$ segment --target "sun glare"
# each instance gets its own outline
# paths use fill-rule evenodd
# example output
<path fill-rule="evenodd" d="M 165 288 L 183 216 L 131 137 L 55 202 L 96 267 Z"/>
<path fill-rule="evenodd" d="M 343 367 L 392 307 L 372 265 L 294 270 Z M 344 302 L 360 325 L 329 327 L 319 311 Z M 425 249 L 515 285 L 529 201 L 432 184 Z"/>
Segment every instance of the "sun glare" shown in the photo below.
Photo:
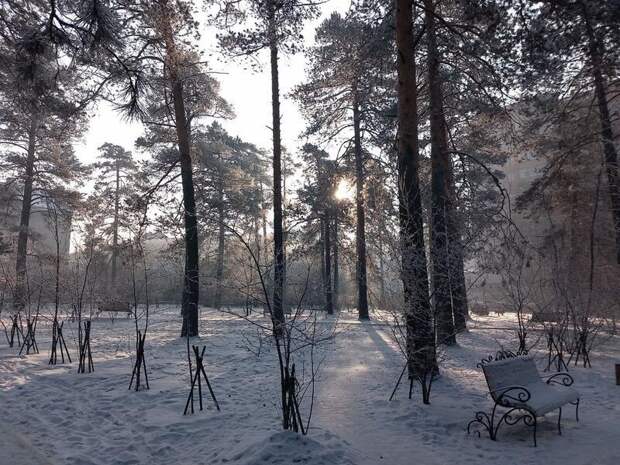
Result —
<path fill-rule="evenodd" d="M 353 200 L 353 190 L 352 186 L 347 179 L 341 179 L 339 182 L 337 187 L 334 193 L 334 197 L 338 200 Z"/>

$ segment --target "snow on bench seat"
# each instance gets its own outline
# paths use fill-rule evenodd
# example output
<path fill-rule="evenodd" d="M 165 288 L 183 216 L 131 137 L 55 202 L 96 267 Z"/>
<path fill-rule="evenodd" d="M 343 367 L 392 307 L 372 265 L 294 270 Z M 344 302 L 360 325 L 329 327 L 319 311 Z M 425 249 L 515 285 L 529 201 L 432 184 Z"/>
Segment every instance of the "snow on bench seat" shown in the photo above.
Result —
<path fill-rule="evenodd" d="M 558 433 L 561 434 L 562 405 L 571 404 L 576 406 L 576 418 L 578 422 L 578 411 L 580 399 L 579 393 L 570 387 L 573 383 L 572 377 L 567 373 L 555 373 L 544 379 L 540 377 L 532 356 L 515 356 L 512 352 L 500 351 L 495 358 L 491 357 L 484 359 L 477 365 L 483 369 L 490 393 L 494 401 L 494 405 L 490 413 L 482 411 L 476 412 L 474 420 L 470 421 L 467 427 L 468 434 L 473 426 L 480 436 L 479 428 L 482 427 L 488 431 L 491 439 L 496 440 L 498 430 L 502 423 L 514 425 L 522 421 L 525 425 L 533 427 L 534 446 L 536 446 L 537 417 L 541 417 L 554 410 L 558 409 Z M 509 410 L 503 413 L 496 412 L 498 407 L 503 407 Z"/>
<path fill-rule="evenodd" d="M 576 390 L 565 386 L 557 388 L 543 381 L 538 372 L 532 357 L 517 357 L 491 362 L 483 366 L 484 373 L 492 396 L 495 401 L 517 408 L 526 408 L 539 417 L 568 403 L 575 402 L 579 399 L 579 394 Z M 523 402 L 519 401 L 519 396 L 510 395 L 506 388 L 521 386 L 527 389 L 530 395 L 529 399 Z M 506 398 L 501 396 L 506 393 Z"/>

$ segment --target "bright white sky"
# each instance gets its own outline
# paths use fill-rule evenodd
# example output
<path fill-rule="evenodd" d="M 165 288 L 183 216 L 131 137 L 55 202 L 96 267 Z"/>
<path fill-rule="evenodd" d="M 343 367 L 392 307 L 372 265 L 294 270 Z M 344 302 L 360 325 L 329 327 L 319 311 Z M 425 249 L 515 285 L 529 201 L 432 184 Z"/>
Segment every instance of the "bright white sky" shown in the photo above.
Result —
<path fill-rule="evenodd" d="M 233 60 L 223 56 L 218 49 L 213 28 L 206 28 L 202 32 L 201 46 L 205 55 L 209 57 L 211 70 L 228 74 L 215 75 L 221 83 L 221 94 L 233 107 L 237 117 L 233 120 L 219 120 L 231 134 L 271 151 L 271 108 L 271 88 L 268 55 L 265 51 L 259 58 L 264 68 L 259 72 L 253 72 L 244 59 Z M 94 161 L 97 155 L 97 148 L 105 142 L 111 142 L 122 146 L 131 151 L 134 147 L 134 141 L 142 132 L 142 124 L 126 122 L 109 104 L 101 103 L 90 123 L 90 127 L 82 142 L 76 147 L 79 158 L 87 163 Z M 303 53 L 293 56 L 281 56 L 279 65 L 280 75 L 282 125 L 282 143 L 292 153 L 296 153 L 300 143 L 297 138 L 304 128 L 305 124 L 294 102 L 286 98 L 286 94 L 297 84 L 304 80 L 306 67 Z M 307 24 L 304 33 L 306 44 L 311 45 L 314 40 L 314 30 L 319 23 L 334 11 L 345 12 L 350 8 L 350 0 L 329 0 L 322 7 L 321 18 L 314 22 Z"/>

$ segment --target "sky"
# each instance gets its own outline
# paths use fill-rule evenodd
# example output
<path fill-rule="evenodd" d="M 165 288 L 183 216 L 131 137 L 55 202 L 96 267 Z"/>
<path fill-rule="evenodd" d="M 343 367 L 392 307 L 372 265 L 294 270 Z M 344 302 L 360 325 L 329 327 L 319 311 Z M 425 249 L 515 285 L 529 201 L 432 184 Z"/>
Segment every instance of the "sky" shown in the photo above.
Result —
<path fill-rule="evenodd" d="M 270 127 L 272 127 L 270 70 L 268 64 L 268 51 L 262 52 L 259 59 L 263 66 L 260 72 L 252 71 L 243 57 L 235 60 L 224 56 L 218 48 L 215 38 L 216 29 L 203 26 L 201 48 L 209 60 L 210 70 L 219 73 L 215 75 L 221 83 L 221 94 L 233 107 L 237 117 L 231 120 L 218 120 L 228 132 L 269 151 L 272 144 Z M 94 161 L 97 155 L 97 148 L 105 142 L 111 142 L 122 146 L 129 150 L 133 149 L 135 139 L 142 133 L 142 125 L 138 123 L 129 123 L 107 103 L 103 102 L 98 105 L 90 122 L 90 127 L 82 141 L 77 144 L 76 151 L 81 161 L 88 163 Z M 295 103 L 286 97 L 287 93 L 305 78 L 305 59 L 302 53 L 292 56 L 280 56 L 279 68 L 280 72 L 282 131 L 282 143 L 289 151 L 294 153 L 301 144 L 298 137 L 305 127 L 304 121 Z M 314 38 L 314 29 L 328 16 L 334 11 L 345 12 L 350 8 L 350 0 L 328 0 L 321 8 L 321 18 L 307 24 L 304 30 L 305 45 L 312 45 Z"/>

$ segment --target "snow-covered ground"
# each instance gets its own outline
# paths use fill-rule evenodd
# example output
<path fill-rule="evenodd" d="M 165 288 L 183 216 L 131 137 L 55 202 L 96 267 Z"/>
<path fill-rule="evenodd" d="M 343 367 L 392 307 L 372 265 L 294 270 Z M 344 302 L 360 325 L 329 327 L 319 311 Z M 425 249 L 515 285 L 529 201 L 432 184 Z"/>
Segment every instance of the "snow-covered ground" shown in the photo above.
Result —
<path fill-rule="evenodd" d="M 433 384 L 432 405 L 424 407 L 417 387 L 412 400 L 407 399 L 407 387 L 403 385 L 392 402 L 387 400 L 404 363 L 385 325 L 376 322 L 360 323 L 349 313 L 339 318 L 337 337 L 322 349 L 326 356 L 318 382 L 309 436 L 281 432 L 278 407 L 279 391 L 275 353 L 266 340 L 258 357 L 248 350 L 247 340 L 256 330 L 244 320 L 207 309 L 202 311 L 200 344 L 206 345 L 205 366 L 221 407 L 220 413 L 205 395 L 206 410 L 187 416 L 182 415 L 189 388 L 184 340 L 179 338 L 178 308 L 162 307 L 153 310 L 146 351 L 151 390 L 138 392 L 127 390 L 132 367 L 133 321 L 125 320 L 94 319 L 91 339 L 96 372 L 77 375 L 77 364 L 48 366 L 49 328 L 42 323 L 37 331 L 41 355 L 20 356 L 3 341 L 0 350 L 0 465 L 206 464 L 302 464 L 321 465 L 352 464 L 366 465 L 435 464 L 620 464 L 620 387 L 615 385 L 614 364 L 620 362 L 620 338 L 608 338 L 592 355 L 593 368 L 570 367 L 581 395 L 580 422 L 575 422 L 573 408 L 564 409 L 562 437 L 557 435 L 555 413 L 539 425 L 538 448 L 532 446 L 531 431 L 522 425 L 502 429 L 496 443 L 486 437 L 468 436 L 465 429 L 474 412 L 491 406 L 483 376 L 475 364 L 484 356 L 495 352 L 502 345 L 514 347 L 513 315 L 478 317 L 468 333 L 459 337 L 459 345 L 444 352 L 441 368 L 442 376 Z M 75 355 L 75 326 L 65 323 L 65 337 Z M 542 366 L 542 340 L 537 356 Z"/>

